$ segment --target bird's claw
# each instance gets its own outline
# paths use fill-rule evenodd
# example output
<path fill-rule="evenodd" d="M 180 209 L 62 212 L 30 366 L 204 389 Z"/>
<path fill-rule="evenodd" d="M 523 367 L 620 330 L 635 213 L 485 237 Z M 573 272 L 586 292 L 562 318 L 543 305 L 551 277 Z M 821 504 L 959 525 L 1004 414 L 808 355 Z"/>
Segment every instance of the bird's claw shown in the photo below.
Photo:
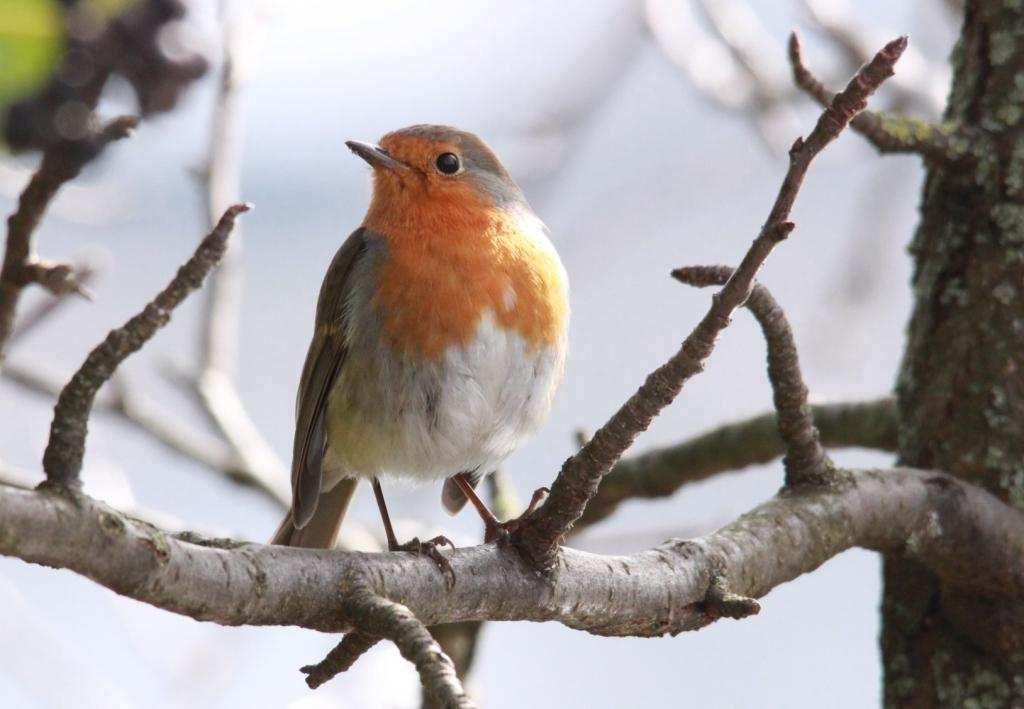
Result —
<path fill-rule="evenodd" d="M 503 522 L 486 525 L 484 539 L 485 543 L 497 542 L 499 546 L 506 544 L 514 533 L 520 528 L 530 515 L 534 512 L 546 495 L 550 494 L 550 488 L 542 487 L 534 491 L 529 504 L 525 511 L 517 518 Z"/>
<path fill-rule="evenodd" d="M 439 535 L 431 539 L 422 542 L 417 536 L 405 544 L 395 544 L 390 551 L 400 551 L 413 553 L 419 556 L 425 556 L 433 561 L 447 578 L 449 587 L 453 586 L 455 582 L 455 576 L 454 571 L 449 560 L 442 555 L 438 547 L 442 545 L 448 545 L 453 550 L 457 549 L 452 541 L 443 535 Z"/>

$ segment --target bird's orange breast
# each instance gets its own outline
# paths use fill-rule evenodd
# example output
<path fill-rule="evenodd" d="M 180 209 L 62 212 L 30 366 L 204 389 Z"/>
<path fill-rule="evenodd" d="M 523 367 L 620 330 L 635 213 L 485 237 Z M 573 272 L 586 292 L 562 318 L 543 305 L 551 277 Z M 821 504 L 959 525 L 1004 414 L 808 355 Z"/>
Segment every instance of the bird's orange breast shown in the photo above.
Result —
<path fill-rule="evenodd" d="M 485 205 L 467 191 L 465 195 L 416 204 L 372 205 L 363 225 L 386 238 L 388 256 L 378 265 L 375 305 L 382 318 L 385 336 L 394 349 L 426 359 L 438 359 L 450 347 L 470 344 L 483 317 L 489 310 L 498 326 L 517 332 L 532 349 L 560 341 L 566 325 L 568 307 L 563 268 L 542 231 L 540 222 L 528 214 Z"/>

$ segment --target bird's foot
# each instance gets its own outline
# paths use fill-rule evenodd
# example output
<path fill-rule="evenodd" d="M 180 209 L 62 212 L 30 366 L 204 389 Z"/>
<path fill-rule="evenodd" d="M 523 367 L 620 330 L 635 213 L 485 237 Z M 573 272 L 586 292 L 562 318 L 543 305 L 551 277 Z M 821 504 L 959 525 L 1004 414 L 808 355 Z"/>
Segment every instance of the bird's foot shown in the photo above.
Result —
<path fill-rule="evenodd" d="M 518 517 L 504 522 L 496 522 L 485 524 L 485 530 L 484 543 L 496 542 L 500 545 L 506 543 L 514 532 L 515 533 L 535 510 L 546 495 L 550 494 L 550 488 L 542 487 L 534 491 L 527 509 Z"/>
<path fill-rule="evenodd" d="M 423 542 L 417 537 L 403 544 L 395 544 L 389 545 L 391 551 L 397 551 L 408 552 L 431 559 L 446 576 L 450 587 L 454 585 L 455 579 L 454 571 L 448 559 L 441 554 L 439 546 L 444 545 L 449 545 L 453 551 L 456 547 L 446 536 L 439 535 Z"/>

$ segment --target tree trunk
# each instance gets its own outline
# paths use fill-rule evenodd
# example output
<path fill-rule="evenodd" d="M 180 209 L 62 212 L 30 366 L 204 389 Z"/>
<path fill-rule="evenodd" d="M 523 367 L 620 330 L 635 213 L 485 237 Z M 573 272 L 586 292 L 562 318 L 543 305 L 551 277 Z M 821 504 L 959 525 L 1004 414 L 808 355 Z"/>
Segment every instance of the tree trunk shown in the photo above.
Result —
<path fill-rule="evenodd" d="M 976 136 L 962 145 L 966 160 L 957 166 L 929 165 L 921 206 L 921 221 L 910 250 L 915 262 L 914 284 L 915 305 L 908 329 L 908 340 L 897 387 L 901 420 L 899 451 L 903 464 L 944 470 L 982 486 L 1019 509 L 1024 509 L 1024 376 L 1019 368 L 1024 348 L 1024 4 L 1020 0 L 969 0 L 961 37 L 952 57 L 954 76 L 946 117 L 950 125 L 969 127 Z M 991 602 L 984 594 L 965 596 L 944 588 L 932 575 L 903 557 L 885 558 L 881 640 L 884 668 L 885 705 L 903 707 L 1024 705 L 1024 609 Z"/>

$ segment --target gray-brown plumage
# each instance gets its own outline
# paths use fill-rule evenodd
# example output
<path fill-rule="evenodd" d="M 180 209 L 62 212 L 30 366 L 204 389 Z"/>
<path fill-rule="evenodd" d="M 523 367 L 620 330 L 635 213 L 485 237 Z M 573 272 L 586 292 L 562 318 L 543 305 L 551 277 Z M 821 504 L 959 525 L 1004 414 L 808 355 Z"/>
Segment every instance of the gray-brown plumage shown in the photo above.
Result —
<path fill-rule="evenodd" d="M 344 296 L 347 292 L 346 283 L 354 265 L 365 247 L 364 230 L 360 227 L 345 241 L 334 257 L 323 282 L 317 304 L 315 333 L 305 360 L 296 403 L 296 426 L 293 448 L 292 471 L 293 502 L 291 510 L 270 543 L 313 548 L 329 548 L 333 546 L 342 520 L 355 488 L 356 479 L 342 479 L 333 489 L 322 493 L 323 474 L 322 466 L 325 449 L 327 402 L 338 373 L 346 358 Z"/>

